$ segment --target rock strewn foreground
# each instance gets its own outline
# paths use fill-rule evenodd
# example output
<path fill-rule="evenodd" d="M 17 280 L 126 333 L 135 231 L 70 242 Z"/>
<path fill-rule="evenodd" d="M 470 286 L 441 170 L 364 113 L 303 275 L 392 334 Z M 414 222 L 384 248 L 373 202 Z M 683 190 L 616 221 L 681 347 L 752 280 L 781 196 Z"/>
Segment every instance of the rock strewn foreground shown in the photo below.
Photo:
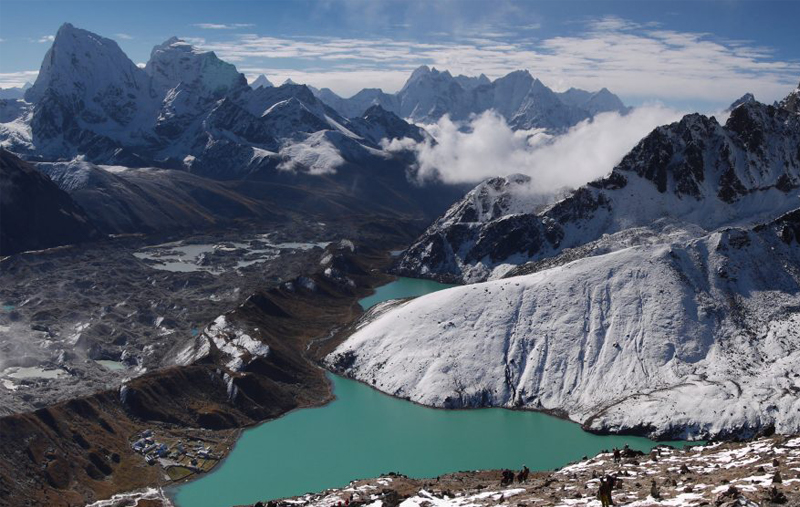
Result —
<path fill-rule="evenodd" d="M 414 479 L 392 474 L 374 479 L 353 482 L 346 488 L 330 490 L 276 502 L 281 507 L 332 507 L 340 505 L 379 507 L 455 507 L 499 505 L 534 506 L 600 506 L 596 496 L 600 477 L 606 474 L 616 474 L 619 484 L 612 494 L 615 505 L 656 506 L 800 505 L 800 438 L 772 437 L 744 443 L 720 443 L 681 449 L 658 447 L 659 456 L 645 455 L 623 458 L 620 464 L 615 464 L 611 453 L 602 453 L 592 458 L 573 464 L 551 473 L 543 472 L 531 474 L 526 483 L 500 487 L 500 471 L 461 472 L 434 479 Z M 652 480 L 656 483 L 658 499 L 652 497 Z"/>

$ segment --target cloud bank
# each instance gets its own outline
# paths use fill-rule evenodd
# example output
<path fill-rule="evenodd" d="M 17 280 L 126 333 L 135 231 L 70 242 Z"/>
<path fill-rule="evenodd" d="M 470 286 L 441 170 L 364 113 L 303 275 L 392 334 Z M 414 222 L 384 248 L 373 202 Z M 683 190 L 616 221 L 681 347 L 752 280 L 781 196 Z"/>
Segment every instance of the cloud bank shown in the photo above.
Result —
<path fill-rule="evenodd" d="M 513 131 L 502 117 L 491 111 L 474 118 L 468 125 L 458 125 L 445 116 L 437 124 L 425 126 L 436 140 L 419 143 L 409 139 L 385 141 L 383 147 L 389 151 L 412 150 L 416 156 L 417 179 L 422 183 L 437 179 L 446 183 L 476 183 L 490 177 L 520 173 L 532 177 L 531 190 L 539 194 L 557 194 L 566 188 L 576 188 L 590 181 L 604 176 L 645 136 L 656 127 L 678 120 L 684 113 L 659 105 L 647 105 L 635 109 L 627 115 L 604 113 L 578 124 L 562 135 L 553 137 L 540 130 Z"/>

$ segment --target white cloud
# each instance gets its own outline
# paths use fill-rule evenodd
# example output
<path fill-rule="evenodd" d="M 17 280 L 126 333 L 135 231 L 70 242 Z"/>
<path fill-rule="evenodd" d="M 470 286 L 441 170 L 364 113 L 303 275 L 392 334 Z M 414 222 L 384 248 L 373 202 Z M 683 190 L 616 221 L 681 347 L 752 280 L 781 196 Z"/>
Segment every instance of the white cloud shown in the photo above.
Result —
<path fill-rule="evenodd" d="M 54 41 L 55 37 L 54 35 L 48 35 L 40 37 L 37 41 L 37 42 L 41 43 L 45 43 L 52 42 Z"/>
<path fill-rule="evenodd" d="M 21 87 L 27 82 L 33 83 L 38 75 L 38 71 L 18 71 L 20 72 L 0 73 L 0 88 Z"/>
<path fill-rule="evenodd" d="M 127 40 L 132 40 L 134 37 L 128 34 L 124 33 L 116 33 L 115 36 L 116 37 L 120 39 Z"/>
<path fill-rule="evenodd" d="M 406 41 L 386 38 L 367 39 L 328 37 L 281 37 L 241 34 L 225 40 L 205 41 L 201 46 L 215 51 L 221 58 L 240 63 L 249 68 L 275 69 L 300 68 L 294 73 L 309 75 L 304 81 L 319 86 L 326 86 L 343 95 L 351 95 L 363 87 L 380 87 L 389 92 L 396 91 L 403 83 L 396 74 L 426 63 L 459 74 L 477 75 L 483 73 L 494 79 L 516 69 L 527 69 L 557 91 L 573 86 L 594 90 L 606 87 L 630 100 L 699 101 L 729 103 L 748 91 L 767 102 L 780 98 L 793 89 L 800 75 L 800 60 L 776 60 L 771 49 L 744 41 L 721 40 L 709 34 L 668 30 L 655 23 L 636 23 L 619 18 L 609 17 L 589 21 L 579 34 L 539 39 L 534 33 L 522 31 L 514 35 L 489 31 L 477 32 L 468 38 L 452 38 L 443 42 Z M 336 83 L 323 81 L 336 77 Z"/>
<path fill-rule="evenodd" d="M 647 134 L 656 127 L 679 119 L 683 113 L 660 105 L 650 105 L 637 108 L 627 115 L 604 113 L 580 123 L 561 136 L 551 137 L 540 131 L 512 131 L 503 118 L 491 111 L 474 118 L 466 129 L 445 117 L 436 124 L 426 127 L 436 140 L 435 144 L 428 141 L 420 143 L 407 139 L 385 143 L 384 148 L 390 151 L 413 150 L 417 158 L 418 179 L 425 182 L 435 178 L 448 183 L 475 183 L 490 177 L 521 173 L 532 177 L 532 192 L 540 194 L 552 194 L 567 188 L 575 188 L 597 178 L 604 176 Z"/>
<path fill-rule="evenodd" d="M 254 24 L 248 23 L 221 24 L 218 23 L 198 23 L 192 25 L 201 29 L 222 30 L 231 30 L 235 29 L 246 28 L 255 26 Z"/>

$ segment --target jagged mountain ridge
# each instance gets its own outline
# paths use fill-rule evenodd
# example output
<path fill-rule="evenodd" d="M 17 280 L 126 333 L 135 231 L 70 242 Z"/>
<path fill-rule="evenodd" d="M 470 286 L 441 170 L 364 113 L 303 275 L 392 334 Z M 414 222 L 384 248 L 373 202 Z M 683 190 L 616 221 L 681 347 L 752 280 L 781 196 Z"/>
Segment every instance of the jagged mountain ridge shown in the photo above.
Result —
<path fill-rule="evenodd" d="M 391 137 L 393 125 L 401 129 L 398 134 L 406 135 L 411 127 L 398 118 L 381 115 L 382 125 L 375 127 L 373 119 L 362 118 L 357 127 L 316 98 L 305 86 L 287 83 L 280 87 L 260 86 L 253 89 L 235 67 L 219 59 L 213 52 L 201 51 L 174 37 L 155 47 L 145 67 L 141 70 L 126 56 L 115 42 L 65 23 L 59 30 L 45 58 L 37 82 L 25 93 L 26 101 L 4 101 L 0 106 L 0 142 L 7 148 L 28 158 L 43 160 L 68 160 L 79 156 L 93 163 L 134 167 L 155 166 L 187 170 L 219 178 L 235 178 L 255 172 L 270 173 L 282 167 L 292 152 L 284 150 L 304 141 L 308 135 L 324 130 L 337 132 L 353 141 L 348 152 L 360 160 L 372 157 L 376 166 L 390 155 L 380 152 L 376 139 L 363 139 L 357 131 L 365 128 L 371 135 L 377 127 Z M 337 147 L 325 140 L 317 152 L 336 151 Z M 316 159 L 305 146 L 304 159 Z M 303 164 L 292 163 L 293 169 L 304 170 Z M 325 171 L 335 172 L 335 164 Z"/>
<path fill-rule="evenodd" d="M 413 72 L 401 90 L 394 94 L 388 94 L 379 89 L 364 89 L 348 99 L 342 98 L 327 88 L 314 92 L 318 98 L 346 117 L 360 116 L 366 109 L 375 104 L 402 117 L 421 123 L 434 123 L 447 113 L 452 120 L 465 121 L 472 115 L 494 110 L 504 117 L 514 129 L 543 128 L 557 130 L 562 130 L 599 113 L 612 111 L 623 113 L 628 111 L 620 99 L 605 88 L 594 93 L 572 88 L 562 93 L 555 93 L 538 80 L 533 78 L 528 71 L 515 71 L 491 82 L 483 73 L 480 77 L 453 76 L 448 72 L 421 66 Z"/>
<path fill-rule="evenodd" d="M 368 313 L 356 327 L 356 331 L 325 360 L 335 371 L 365 382 L 389 394 L 431 406 L 449 408 L 497 406 L 536 409 L 562 414 L 597 432 L 629 432 L 660 438 L 750 437 L 761 432 L 795 433 L 800 430 L 800 369 L 800 338 L 797 309 L 800 302 L 800 209 L 757 227 L 724 229 L 689 241 L 663 241 L 584 258 L 531 274 L 444 290 L 409 301 L 388 302 Z"/>
<path fill-rule="evenodd" d="M 797 189 L 800 184 L 800 117 L 789 110 L 748 101 L 734 109 L 724 127 L 714 119 L 697 114 L 686 116 L 678 122 L 655 129 L 636 146 L 607 177 L 590 183 L 542 211 L 530 206 L 524 211 L 528 197 L 524 183 L 499 179 L 489 184 L 503 186 L 502 199 L 519 203 L 488 217 L 479 210 L 495 207 L 496 192 L 477 197 L 481 187 L 450 208 L 399 260 L 397 273 L 460 282 L 480 281 L 501 276 L 515 265 L 546 258 L 593 241 L 604 235 L 639 226 L 659 227 L 659 221 L 678 221 L 710 231 L 720 227 L 767 220 L 800 205 Z"/>

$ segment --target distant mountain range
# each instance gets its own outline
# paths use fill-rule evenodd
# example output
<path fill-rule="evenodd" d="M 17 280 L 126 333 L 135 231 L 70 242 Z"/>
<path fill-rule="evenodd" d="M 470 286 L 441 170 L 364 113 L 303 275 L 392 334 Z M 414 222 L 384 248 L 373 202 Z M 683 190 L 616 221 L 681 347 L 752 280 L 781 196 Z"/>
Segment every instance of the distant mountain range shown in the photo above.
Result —
<path fill-rule="evenodd" d="M 604 89 L 596 94 L 573 89 L 558 95 L 523 70 L 498 79 L 458 77 L 423 66 L 413 72 L 403 89 L 392 95 L 368 88 L 349 99 L 342 99 L 328 89 L 316 90 L 289 81 L 275 88 L 263 74 L 250 85 L 234 66 L 175 37 L 155 47 L 143 69 L 136 66 L 113 41 L 65 23 L 58 31 L 45 57 L 36 82 L 24 92 L 24 100 L 13 100 L 20 92 L 7 92 L 11 97 L 0 104 L 0 146 L 33 160 L 68 160 L 78 156 L 93 163 L 134 167 L 153 166 L 184 170 L 217 178 L 231 178 L 289 168 L 314 174 L 330 174 L 345 163 L 363 164 L 364 160 L 391 157 L 378 146 L 382 138 L 406 137 L 421 138 L 424 134 L 401 118 L 422 122 L 435 121 L 445 114 L 457 121 L 492 108 L 505 117 L 514 128 L 563 129 L 602 111 L 627 111 L 617 97 Z M 377 114 L 375 105 L 385 110 Z"/>
<path fill-rule="evenodd" d="M 4 99 L 9 100 L 7 99 L 15 100 L 23 98 L 25 93 L 32 85 L 28 81 L 21 87 L 0 88 L 0 100 Z"/>
<path fill-rule="evenodd" d="M 434 123 L 446 114 L 453 120 L 463 121 L 469 119 L 471 115 L 493 110 L 503 116 L 513 129 L 541 128 L 563 130 L 599 113 L 610 112 L 626 113 L 628 109 L 617 96 L 604 88 L 596 93 L 573 88 L 561 93 L 556 93 L 526 71 L 516 71 L 491 82 L 484 74 L 478 77 L 458 76 L 454 77 L 448 72 L 422 66 L 415 70 L 401 90 L 394 94 L 388 94 L 379 89 L 364 89 L 346 100 L 329 89 L 313 90 L 316 96 L 344 116 L 350 117 L 359 116 L 369 107 L 375 104 L 402 117 L 421 123 Z"/>
<path fill-rule="evenodd" d="M 593 94 L 574 89 L 558 95 L 523 71 L 492 81 L 484 76 L 469 78 L 420 66 L 399 93 L 390 96 L 378 90 L 364 90 L 351 99 L 338 99 L 328 90 L 319 91 L 288 81 L 276 87 L 262 74 L 251 83 L 231 64 L 174 36 L 153 49 L 143 69 L 132 62 L 114 41 L 68 24 L 62 24 L 45 56 L 36 81 L 24 90 L 6 91 L 10 98 L 0 100 L 0 147 L 32 163 L 81 204 L 98 230 L 108 233 L 158 231 L 202 227 L 239 217 L 280 217 L 283 206 L 298 213 L 334 210 L 335 217 L 354 211 L 400 214 L 430 221 L 463 193 L 467 187 L 431 183 L 422 187 L 414 182 L 414 154 L 384 151 L 383 139 L 408 138 L 418 141 L 431 138 L 426 131 L 402 118 L 428 122 L 448 114 L 454 119 L 467 119 L 471 114 L 494 108 L 516 128 L 562 129 L 604 110 L 626 111 L 620 100 L 605 90 Z M 288 188 L 319 199 L 288 200 L 277 188 Z M 169 200 L 164 185 L 186 200 L 179 206 Z M 201 190 L 216 197 L 205 203 L 194 198 Z M 232 182 L 224 187 L 197 178 Z M 150 198 L 159 205 L 145 205 Z"/>
<path fill-rule="evenodd" d="M 59 30 L 44 60 L 36 82 L 24 94 L 25 101 L 9 99 L 0 104 L 0 146 L 35 160 L 69 160 L 78 156 L 95 163 L 134 167 L 153 166 L 178 169 L 220 178 L 230 178 L 287 167 L 312 173 L 334 173 L 343 163 L 388 157 L 380 151 L 374 133 L 378 130 L 394 136 L 393 127 L 401 128 L 395 135 L 406 135 L 415 128 L 389 114 L 373 115 L 351 122 L 317 99 L 306 86 L 291 84 L 274 87 L 262 75 L 251 87 L 234 66 L 218 59 L 214 53 L 201 51 L 175 37 L 154 48 L 144 68 L 137 67 L 113 41 L 65 23 Z"/>

